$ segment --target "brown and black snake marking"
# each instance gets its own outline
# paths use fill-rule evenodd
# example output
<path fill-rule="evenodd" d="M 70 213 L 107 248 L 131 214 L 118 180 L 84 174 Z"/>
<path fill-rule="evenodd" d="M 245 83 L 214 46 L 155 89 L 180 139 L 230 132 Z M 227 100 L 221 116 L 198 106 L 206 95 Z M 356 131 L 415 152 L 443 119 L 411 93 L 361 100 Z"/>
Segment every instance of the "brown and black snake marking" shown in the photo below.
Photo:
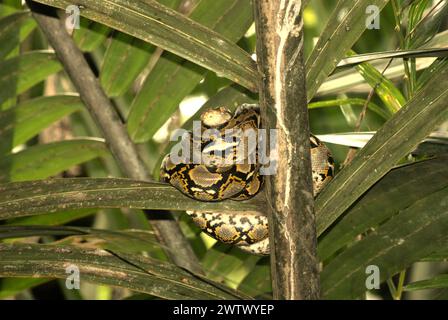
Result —
<path fill-rule="evenodd" d="M 204 155 L 205 162 L 200 164 L 190 163 L 173 164 L 168 153 L 161 166 L 161 180 L 169 183 L 187 196 L 202 201 L 221 201 L 226 199 L 239 200 L 246 200 L 257 194 L 263 186 L 263 180 L 259 172 L 260 164 L 247 161 L 256 151 L 256 146 L 251 149 L 245 134 L 252 130 L 257 134 L 260 124 L 259 105 L 250 105 L 244 104 L 238 108 L 234 114 L 222 107 L 208 110 L 201 114 L 201 130 L 214 129 L 219 132 L 207 136 L 200 141 L 194 141 L 192 135 L 186 138 L 199 145 L 201 151 Z M 269 254 L 268 223 L 266 216 L 257 212 L 219 212 L 187 211 L 197 226 L 204 232 L 221 242 L 234 245 L 250 253 L 265 255 Z M 334 161 L 327 147 L 315 136 L 310 135 L 313 187 L 315 197 L 332 178 L 334 174 Z M 243 143 L 244 150 L 243 156 L 237 153 L 238 148 Z M 234 129 L 229 137 L 224 135 L 225 130 Z"/>

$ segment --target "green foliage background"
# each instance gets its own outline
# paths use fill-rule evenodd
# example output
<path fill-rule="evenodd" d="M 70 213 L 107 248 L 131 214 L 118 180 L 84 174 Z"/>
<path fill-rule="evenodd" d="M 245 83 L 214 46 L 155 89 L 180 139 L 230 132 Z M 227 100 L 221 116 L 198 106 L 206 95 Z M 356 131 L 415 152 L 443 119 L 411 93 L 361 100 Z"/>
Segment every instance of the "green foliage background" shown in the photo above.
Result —
<path fill-rule="evenodd" d="M 187 209 L 254 209 L 258 202 L 206 204 L 187 199 L 168 185 L 119 179 L 122 175 L 98 129 L 30 13 L 18 0 L 4 0 L 0 6 L 0 297 L 29 299 L 51 297 L 70 299 L 180 299 L 271 298 L 269 260 L 214 241 L 200 232 L 182 212 Z M 341 1 L 309 0 L 304 12 L 307 79 L 311 130 L 336 143 L 328 144 L 335 157 L 339 172 L 334 180 L 316 199 L 319 257 L 322 262 L 322 298 L 329 299 L 443 299 L 448 297 L 447 265 L 448 251 L 448 140 L 447 136 L 448 66 L 446 56 L 448 41 L 448 1 L 371 0 Z M 169 135 L 177 126 L 188 128 L 204 108 L 223 105 L 234 108 L 240 103 L 257 101 L 257 71 L 252 56 L 256 51 L 251 0 L 195 0 L 185 9 L 183 0 L 135 1 L 114 0 L 102 1 L 83 0 L 81 28 L 74 31 L 73 38 L 98 76 L 104 90 L 125 121 L 127 130 L 156 181 L 161 160 L 170 146 Z M 163 216 L 163 210 L 173 210 L 207 274 L 204 278 L 196 277 L 169 263 L 143 212 L 143 207 Z M 356 131 L 377 132 L 349 165 L 343 165 Z M 67 290 L 65 269 L 70 263 L 80 267 L 82 278 L 81 290 Z M 366 291 L 366 268 L 369 264 L 380 266 L 382 289 Z M 381 10 L 380 29 L 366 29 L 367 5 L 375 5 Z M 39 2 L 64 9 L 72 3 L 62 0 L 43 0 Z M 348 57 L 359 59 L 356 63 L 337 67 L 341 60 Z M 403 52 L 400 58 L 390 59 L 396 50 Z M 365 117 L 357 123 L 364 107 Z"/>

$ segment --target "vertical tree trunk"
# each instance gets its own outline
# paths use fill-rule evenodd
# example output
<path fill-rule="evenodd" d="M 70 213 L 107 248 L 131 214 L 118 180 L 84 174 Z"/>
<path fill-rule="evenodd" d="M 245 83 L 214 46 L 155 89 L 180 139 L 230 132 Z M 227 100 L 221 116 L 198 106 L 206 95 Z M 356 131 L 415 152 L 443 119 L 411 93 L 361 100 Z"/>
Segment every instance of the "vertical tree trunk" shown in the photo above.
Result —
<path fill-rule="evenodd" d="M 270 228 L 271 262 L 274 295 L 274 299 L 319 299 L 319 285 L 318 262 L 316 255 L 316 236 L 311 171 L 308 112 L 303 57 L 303 35 L 302 4 L 301 0 L 254 0 L 257 37 L 257 55 L 259 70 L 262 76 L 260 83 L 260 101 L 263 117 L 266 121 L 265 128 L 277 128 L 277 141 L 276 145 L 277 163 L 276 175 L 266 176 L 266 187 Z"/>

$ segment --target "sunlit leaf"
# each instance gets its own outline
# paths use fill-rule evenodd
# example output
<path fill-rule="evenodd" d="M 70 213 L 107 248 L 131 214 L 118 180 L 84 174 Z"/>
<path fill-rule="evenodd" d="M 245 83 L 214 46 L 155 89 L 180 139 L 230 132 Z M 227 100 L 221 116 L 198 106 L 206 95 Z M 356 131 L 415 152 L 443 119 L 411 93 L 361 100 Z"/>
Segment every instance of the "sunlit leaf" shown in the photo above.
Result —
<path fill-rule="evenodd" d="M 26 149 L 17 153 L 4 156 L 0 161 L 0 182 L 13 181 L 20 181 L 32 179 L 42 179 L 59 173 L 73 166 L 90 160 L 97 157 L 107 155 L 108 151 L 103 141 L 83 139 L 71 140 L 38 145 Z"/>
<path fill-rule="evenodd" d="M 84 7 L 79 14 L 83 16 L 153 44 L 215 72 L 253 90 L 257 90 L 257 73 L 254 62 L 247 53 L 227 39 L 180 14 L 154 1 L 146 2 L 132 2 L 124 0 L 106 0 L 102 1 L 90 0 L 81 0 L 76 3 Z M 39 0 L 39 2 L 64 9 L 72 3 L 65 0 Z"/>
<path fill-rule="evenodd" d="M 172 115 L 178 108 L 180 103 L 199 83 L 206 73 L 206 69 L 168 53 L 164 53 L 153 68 L 133 101 L 128 119 L 128 131 L 135 142 L 143 142 L 151 139 L 157 131 Z M 230 41 L 236 42 L 243 36 L 253 21 L 251 4 L 246 0 L 230 0 L 226 1 L 202 0 L 193 10 L 190 15 L 191 19 L 217 32 Z"/>
<path fill-rule="evenodd" d="M 438 275 L 433 278 L 425 280 L 417 281 L 409 284 L 404 287 L 405 292 L 406 291 L 413 291 L 427 289 L 433 289 L 448 288 L 448 274 L 444 274 L 442 275 Z"/>
<path fill-rule="evenodd" d="M 347 104 L 359 106 L 365 106 L 366 100 L 358 98 L 347 98 L 345 99 L 325 100 L 312 102 L 308 104 L 308 108 L 311 109 L 331 107 L 340 106 L 344 104 Z M 384 110 L 374 103 L 370 101 L 367 105 L 368 109 L 369 109 L 379 115 L 386 120 L 390 118 L 392 114 L 388 110 Z"/>
<path fill-rule="evenodd" d="M 115 97 L 124 94 L 129 88 L 142 70 L 147 64 L 149 60 L 156 48 L 152 45 L 141 40 L 120 32 L 116 32 L 110 41 L 104 56 L 100 74 L 100 80 L 103 88 L 108 96 Z M 181 0 L 158 0 L 158 2 L 170 8 L 174 9 L 178 7 Z"/>
<path fill-rule="evenodd" d="M 0 145 L 0 152 L 3 153 L 11 151 L 11 149 L 25 142 L 37 134 L 42 130 L 54 122 L 69 114 L 82 109 L 83 105 L 78 96 L 66 95 L 58 95 L 56 96 L 40 97 L 26 101 L 16 106 L 0 112 L 0 139 L 2 142 Z"/>
<path fill-rule="evenodd" d="M 19 12 L 12 14 L 0 19 L 0 60 L 6 57 L 13 49 L 17 47 L 20 42 L 26 38 L 29 34 L 36 26 L 35 22 L 31 17 L 29 12 L 19 11 Z"/>
<path fill-rule="evenodd" d="M 364 62 L 368 62 L 374 60 L 384 59 L 399 58 L 404 58 L 435 57 L 444 57 L 448 56 L 448 48 L 424 48 L 426 49 L 403 50 L 391 51 L 379 52 L 363 54 L 354 55 L 343 59 L 339 62 L 338 67 L 345 67 L 359 64 Z"/>
<path fill-rule="evenodd" d="M 89 52 L 94 50 L 104 42 L 111 31 L 111 29 L 104 25 L 81 17 L 80 20 L 80 28 L 74 30 L 73 39 L 79 48 L 83 51 Z"/>
<path fill-rule="evenodd" d="M 44 283 L 49 280 L 44 278 L 37 279 L 39 278 L 2 278 L 0 281 L 0 299 L 11 297 L 19 293 L 24 290 L 29 289 Z"/>
<path fill-rule="evenodd" d="M 392 114 L 396 112 L 404 105 L 406 101 L 400 90 L 388 79 L 384 75 L 371 65 L 368 63 L 363 63 L 356 66 L 357 69 L 367 82 L 375 91 L 384 104 L 388 110 Z"/>
<path fill-rule="evenodd" d="M 344 58 L 348 51 L 366 29 L 366 7 L 374 5 L 380 10 L 388 3 L 388 0 L 343 0 L 338 2 L 337 6 L 334 10 L 332 15 L 327 23 L 325 28 L 321 34 L 318 41 L 306 63 L 307 75 L 307 95 L 309 100 L 311 100 L 321 85 L 335 68 L 341 59 Z M 344 12 L 346 14 L 341 16 Z"/>
<path fill-rule="evenodd" d="M 0 63 L 0 105 L 8 99 L 12 98 L 44 80 L 50 75 L 55 73 L 61 70 L 61 66 L 53 53 L 42 51 L 37 52 L 30 52 L 4 61 Z"/>
<path fill-rule="evenodd" d="M 317 226 L 319 235 L 329 226 L 366 191 L 383 176 L 403 157 L 408 153 L 432 131 L 436 125 L 447 118 L 448 112 L 445 101 L 448 97 L 448 88 L 444 85 L 448 79 L 448 66 L 438 74 L 385 124 L 375 135 L 363 149 L 359 151 L 351 163 L 342 170 L 338 174 L 320 194 L 316 202 L 316 213 L 321 216 Z"/>
<path fill-rule="evenodd" d="M 418 26 L 416 22 L 415 22 L 410 25 L 410 28 L 412 33 L 409 38 L 409 47 L 417 48 L 421 46 L 426 43 L 434 37 L 438 30 L 440 26 L 446 18 L 448 13 L 448 2 L 439 2 L 431 10 L 428 15 L 424 15 L 423 12 L 426 6 L 422 7 L 422 13 L 418 14 L 415 20 L 418 20 Z M 420 16 L 424 17 L 420 21 Z M 415 4 L 418 6 L 418 3 Z"/>

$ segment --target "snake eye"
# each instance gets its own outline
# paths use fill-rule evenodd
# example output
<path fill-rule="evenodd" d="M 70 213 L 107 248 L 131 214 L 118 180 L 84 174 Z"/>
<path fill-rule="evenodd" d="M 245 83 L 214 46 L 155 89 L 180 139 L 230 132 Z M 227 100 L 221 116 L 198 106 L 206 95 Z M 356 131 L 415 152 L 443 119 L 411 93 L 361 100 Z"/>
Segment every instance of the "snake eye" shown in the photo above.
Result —
<path fill-rule="evenodd" d="M 203 126 L 210 128 L 220 128 L 226 125 L 232 117 L 232 113 L 227 109 L 223 107 L 217 107 L 219 108 L 215 108 L 207 110 L 201 114 L 201 119 Z"/>

